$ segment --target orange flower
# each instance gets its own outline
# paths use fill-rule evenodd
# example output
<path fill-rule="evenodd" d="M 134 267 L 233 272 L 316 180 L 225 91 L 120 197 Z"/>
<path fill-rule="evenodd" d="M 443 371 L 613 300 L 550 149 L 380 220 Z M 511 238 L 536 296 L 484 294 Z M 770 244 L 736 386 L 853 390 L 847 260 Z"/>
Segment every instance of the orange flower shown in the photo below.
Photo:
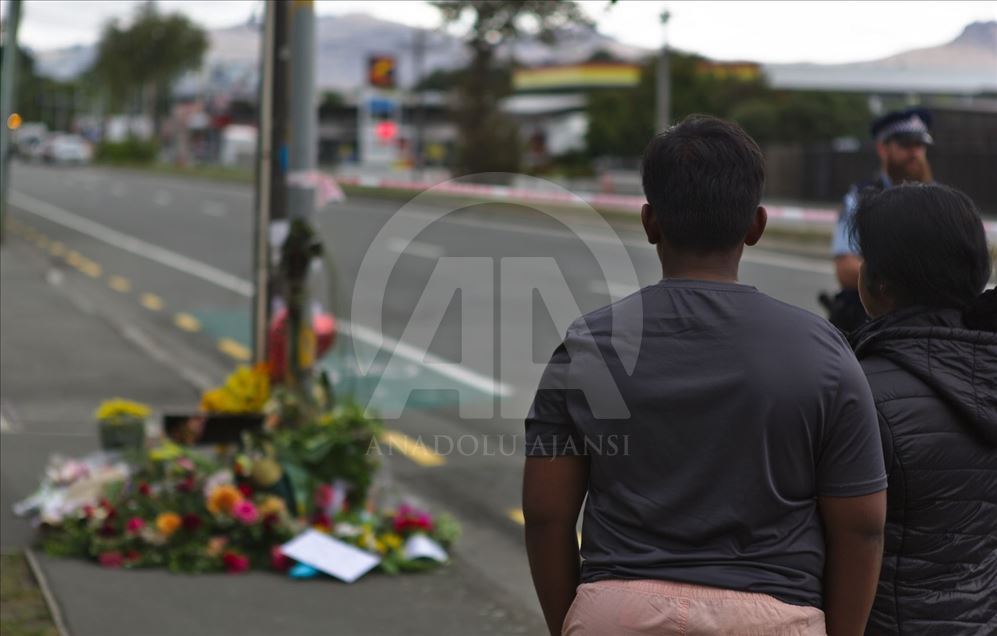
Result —
<path fill-rule="evenodd" d="M 266 497 L 257 507 L 261 517 L 266 517 L 272 515 L 282 515 L 286 510 L 286 505 L 283 499 L 279 497 L 270 495 Z"/>
<path fill-rule="evenodd" d="M 182 518 L 178 514 L 171 512 L 165 512 L 158 515 L 155 521 L 155 525 L 160 534 L 166 537 L 170 537 L 174 533 L 182 526 Z"/>
<path fill-rule="evenodd" d="M 236 505 L 242 501 L 243 497 L 240 491 L 232 485 L 224 484 L 216 487 L 209 493 L 208 497 L 207 506 L 208 510 L 214 514 L 223 513 L 230 514 Z"/>

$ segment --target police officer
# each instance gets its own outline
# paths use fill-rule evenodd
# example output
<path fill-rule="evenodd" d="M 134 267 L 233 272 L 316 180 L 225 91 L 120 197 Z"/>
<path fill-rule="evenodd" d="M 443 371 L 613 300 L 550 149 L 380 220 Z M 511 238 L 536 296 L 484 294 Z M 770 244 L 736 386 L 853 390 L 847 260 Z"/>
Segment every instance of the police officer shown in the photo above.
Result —
<path fill-rule="evenodd" d="M 852 331 L 867 320 L 857 292 L 858 276 L 862 260 L 850 236 L 850 225 L 858 204 L 860 193 L 869 189 L 879 191 L 904 182 L 932 182 L 931 169 L 926 156 L 926 148 L 934 142 L 931 134 L 932 114 L 923 108 L 911 108 L 906 110 L 887 113 L 872 122 L 870 130 L 880 162 L 880 173 L 876 178 L 854 184 L 846 194 L 832 240 L 832 250 L 836 276 L 842 290 L 832 298 L 822 293 L 820 300 L 828 311 L 830 321 L 845 332 Z"/>

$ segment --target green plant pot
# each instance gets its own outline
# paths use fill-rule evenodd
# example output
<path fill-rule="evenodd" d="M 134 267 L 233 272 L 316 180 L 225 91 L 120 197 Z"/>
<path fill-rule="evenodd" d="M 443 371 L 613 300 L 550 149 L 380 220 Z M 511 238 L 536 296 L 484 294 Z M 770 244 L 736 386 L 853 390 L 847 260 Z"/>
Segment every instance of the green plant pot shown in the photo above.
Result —
<path fill-rule="evenodd" d="M 112 423 L 105 421 L 99 422 L 99 434 L 102 450 L 139 450 L 144 447 L 145 437 L 145 422 L 141 420 L 127 420 Z"/>

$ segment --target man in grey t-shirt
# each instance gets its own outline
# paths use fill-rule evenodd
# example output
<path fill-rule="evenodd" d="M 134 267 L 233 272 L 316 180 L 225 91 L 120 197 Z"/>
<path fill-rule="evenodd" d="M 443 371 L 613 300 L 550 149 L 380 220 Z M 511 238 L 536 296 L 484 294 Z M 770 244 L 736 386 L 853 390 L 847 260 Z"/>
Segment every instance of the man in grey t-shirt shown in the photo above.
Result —
<path fill-rule="evenodd" d="M 675 621 L 717 632 L 725 624 L 766 633 L 805 625 L 797 633 L 824 633 L 849 633 L 862 632 L 876 588 L 885 510 L 886 477 L 875 409 L 865 377 L 843 337 L 824 320 L 736 282 L 742 247 L 757 242 L 765 227 L 765 210 L 758 206 L 765 171 L 758 146 L 736 125 L 711 118 L 690 118 L 652 141 L 645 154 L 642 177 L 648 202 L 641 214 L 649 240 L 658 247 L 664 280 L 575 321 L 548 364 L 526 423 L 527 462 L 524 485 L 527 543 L 535 585 L 552 633 L 600 634 L 627 631 L 635 620 L 656 634 Z M 628 366 L 618 353 L 612 323 L 636 316 L 643 324 L 635 363 Z M 586 494 L 580 569 L 573 539 L 575 521 Z M 625 414 L 606 407 L 607 395 L 621 396 Z M 765 604 L 765 611 L 745 611 L 748 602 Z"/>

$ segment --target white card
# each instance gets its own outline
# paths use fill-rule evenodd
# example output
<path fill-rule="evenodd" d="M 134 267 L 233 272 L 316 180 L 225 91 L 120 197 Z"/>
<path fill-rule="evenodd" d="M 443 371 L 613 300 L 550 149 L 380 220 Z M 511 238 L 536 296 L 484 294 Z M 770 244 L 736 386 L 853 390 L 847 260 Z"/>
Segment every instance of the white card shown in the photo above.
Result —
<path fill-rule="evenodd" d="M 448 556 L 445 550 L 434 540 L 423 534 L 413 534 L 407 541 L 404 547 L 404 555 L 406 559 L 411 560 L 419 558 L 429 558 L 437 561 L 443 563 L 448 560 Z"/>
<path fill-rule="evenodd" d="M 380 563 L 380 558 L 313 529 L 309 529 L 281 547 L 282 553 L 289 557 L 348 583 L 354 582 Z"/>

